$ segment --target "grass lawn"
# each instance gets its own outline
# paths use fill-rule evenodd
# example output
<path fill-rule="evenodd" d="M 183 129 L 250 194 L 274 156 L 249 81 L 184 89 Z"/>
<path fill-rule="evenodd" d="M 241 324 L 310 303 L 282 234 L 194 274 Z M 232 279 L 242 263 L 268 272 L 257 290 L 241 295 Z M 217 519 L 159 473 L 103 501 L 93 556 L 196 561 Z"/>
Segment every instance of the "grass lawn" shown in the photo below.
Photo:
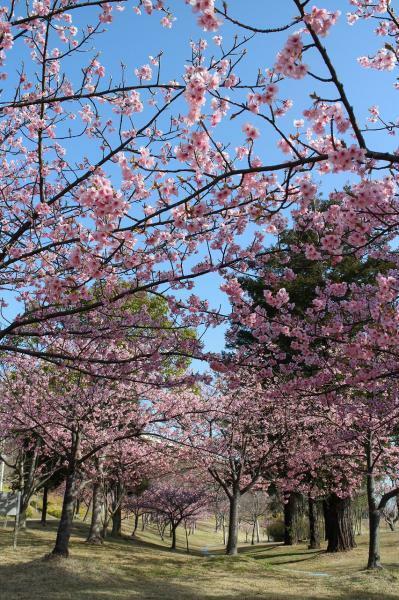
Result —
<path fill-rule="evenodd" d="M 211 523 L 201 523 L 195 535 L 189 537 L 192 554 L 186 555 L 184 529 L 179 532 L 179 550 L 172 553 L 167 547 L 168 537 L 163 545 L 153 529 L 139 532 L 136 542 L 129 539 L 130 524 L 126 531 L 126 538 L 118 540 L 109 539 L 101 546 L 87 546 L 84 541 L 88 526 L 76 522 L 71 543 L 71 557 L 67 560 L 46 561 L 42 558 L 51 549 L 55 536 L 57 521 L 53 521 L 44 529 L 37 523 L 31 522 L 28 531 L 20 533 L 18 550 L 12 550 L 12 531 L 0 528 L 0 600 L 132 600 L 136 599 L 175 600 L 214 599 L 239 600 L 263 598 L 273 600 L 343 599 L 348 600 L 388 600 L 399 599 L 399 532 L 383 531 L 382 538 L 384 570 L 375 574 L 363 570 L 367 553 L 367 541 L 365 535 L 357 538 L 358 548 L 351 552 L 339 555 L 328 555 L 321 551 L 309 551 L 304 544 L 288 548 L 278 544 L 242 545 L 238 557 L 224 557 L 219 534 L 215 535 Z"/>

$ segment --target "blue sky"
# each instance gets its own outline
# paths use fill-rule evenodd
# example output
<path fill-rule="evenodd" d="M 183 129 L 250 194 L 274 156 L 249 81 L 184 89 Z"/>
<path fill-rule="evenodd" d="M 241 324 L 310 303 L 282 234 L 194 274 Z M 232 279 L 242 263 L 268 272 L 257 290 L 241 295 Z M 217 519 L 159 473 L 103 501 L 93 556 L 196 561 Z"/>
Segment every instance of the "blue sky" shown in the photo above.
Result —
<path fill-rule="evenodd" d="M 126 66 L 126 82 L 137 83 L 133 68 L 148 62 L 148 55 L 154 56 L 163 51 L 161 80 L 182 79 L 185 64 L 190 57 L 189 41 L 204 37 L 210 41 L 208 56 L 218 51 L 211 41 L 213 34 L 203 34 L 196 25 L 196 17 L 182 0 L 171 0 L 169 4 L 177 18 L 171 31 L 159 26 L 160 15 L 137 17 L 132 10 L 132 6 L 129 2 L 124 12 L 115 12 L 115 20 L 107 33 L 97 38 L 97 48 L 100 52 L 100 62 L 106 66 L 107 76 L 112 75 L 115 83 L 119 82 L 120 66 L 122 61 Z M 362 69 L 355 60 L 360 55 L 371 54 L 383 45 L 383 40 L 372 35 L 373 22 L 361 22 L 351 27 L 346 24 L 345 13 L 351 8 L 347 0 L 321 0 L 317 4 L 332 10 L 341 10 L 342 15 L 325 42 L 349 97 L 361 122 L 367 118 L 369 105 L 376 104 L 380 107 L 381 115 L 389 119 L 395 118 L 399 91 L 393 90 L 394 74 Z M 230 0 L 228 4 L 231 15 L 248 23 L 263 27 L 278 26 L 288 21 L 296 12 L 292 0 Z M 244 82 L 254 82 L 258 68 L 262 70 L 273 65 L 275 56 L 287 37 L 284 33 L 265 36 L 259 35 L 249 42 L 247 56 L 238 70 Z M 289 80 L 280 85 L 280 96 L 294 99 L 294 107 L 280 122 L 287 132 L 292 128 L 292 121 L 296 118 L 301 118 L 302 110 L 311 106 L 310 92 L 316 91 L 328 97 L 336 93 L 329 91 L 327 86 L 307 78 L 300 82 Z M 209 299 L 211 306 L 221 305 L 224 310 L 228 310 L 227 300 L 219 290 L 220 279 L 216 274 L 198 280 L 195 291 L 201 296 Z M 242 141 L 241 122 L 227 120 L 217 131 L 216 138 L 231 142 L 233 148 Z M 265 129 L 256 149 L 264 161 L 271 162 L 277 155 L 275 141 Z M 380 150 L 393 150 L 399 146 L 397 138 L 373 132 L 369 138 L 371 147 Z M 217 351 L 224 347 L 224 328 L 207 332 L 204 339 L 207 349 Z M 323 177 L 323 190 L 327 193 L 336 186 L 341 186 L 345 178 Z M 220 30 L 225 46 L 235 33 L 244 34 L 226 23 Z M 10 56 L 9 66 L 11 71 L 23 56 L 16 49 Z M 69 62 L 70 75 L 73 80 L 80 66 L 75 57 Z M 89 152 L 93 151 L 87 142 L 87 146 L 79 147 L 78 151 Z M 324 74 L 323 65 L 316 62 L 321 68 L 312 70 Z M 88 23 L 85 17 L 81 22 Z M 18 310 L 15 305 L 11 310 Z"/>

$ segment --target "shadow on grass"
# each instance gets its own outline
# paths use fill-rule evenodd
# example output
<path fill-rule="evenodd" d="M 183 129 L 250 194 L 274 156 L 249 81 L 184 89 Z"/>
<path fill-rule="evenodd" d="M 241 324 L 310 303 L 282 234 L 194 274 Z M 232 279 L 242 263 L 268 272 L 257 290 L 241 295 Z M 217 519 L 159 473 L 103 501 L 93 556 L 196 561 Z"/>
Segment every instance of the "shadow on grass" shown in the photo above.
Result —
<path fill-rule="evenodd" d="M 316 559 L 320 554 L 325 554 L 325 550 L 317 550 L 315 551 L 297 551 L 287 552 L 275 554 L 270 554 L 265 552 L 260 555 L 257 554 L 253 556 L 253 560 L 262 560 L 283 559 L 270 563 L 277 566 L 281 564 L 287 564 L 294 563 L 303 562 Z"/>
<path fill-rule="evenodd" d="M 272 542 L 268 542 L 263 544 L 261 543 L 251 546 L 240 547 L 239 549 L 239 553 L 247 553 L 254 554 L 258 552 L 263 552 L 265 549 L 270 550 L 277 548 L 284 547 L 284 544 L 279 542 L 278 543 Z"/>
<path fill-rule="evenodd" d="M 225 556 L 225 547 L 215 548 L 204 545 L 204 548 L 190 548 L 189 554 L 184 547 L 179 547 L 175 550 L 172 551 L 169 547 L 135 537 L 123 536 L 121 539 L 134 545 L 169 553 L 180 554 L 186 556 L 193 556 L 209 558 L 209 556 Z M 252 546 L 243 546 L 238 548 L 238 555 L 247 554 L 252 557 L 253 555 L 281 547 L 284 547 L 282 543 L 271 543 L 259 544 Z"/>
<path fill-rule="evenodd" d="M 88 528 L 86 523 L 74 522 L 70 560 L 43 561 L 42 556 L 50 551 L 56 534 L 57 522 L 51 522 L 45 529 L 35 522 L 20 538 L 20 555 L 10 552 L 8 565 L 0 560 L 0 600 L 126 600 L 269 600 L 321 600 L 326 597 L 320 588 L 315 588 L 315 578 L 296 572 L 295 577 L 278 570 L 278 566 L 316 558 L 322 551 L 290 549 L 279 544 L 258 545 L 239 549 L 241 557 L 223 559 L 222 548 L 215 560 L 209 559 L 205 562 L 196 558 L 203 555 L 198 549 L 193 552 L 193 560 L 185 561 L 186 553 L 180 548 L 176 553 L 155 543 L 135 539 L 128 536 L 120 538 L 107 538 L 103 546 L 88 546 L 84 544 Z M 333 577 L 326 579 L 324 593 L 327 587 L 333 598 L 343 600 L 398 600 L 399 594 L 394 592 L 394 585 L 385 592 L 366 591 L 369 578 L 357 572 L 356 585 L 365 589 L 349 591 L 355 581 Z M 259 569 L 261 559 L 267 561 L 275 559 L 273 571 Z M 386 581 L 391 577 L 387 574 L 370 575 L 371 579 L 381 577 Z M 12 538 L 11 532 L 7 532 L 6 546 Z M 2 555 L 5 538 L 1 536 L 3 542 Z M 40 557 L 31 561 L 32 556 Z"/>
<path fill-rule="evenodd" d="M 249 583 L 247 592 L 239 591 L 214 594 L 206 591 L 211 588 L 212 582 L 200 579 L 191 582 L 189 577 L 180 581 L 170 581 L 164 577 L 135 573 L 134 563 L 130 566 L 130 574 L 124 570 L 117 575 L 107 573 L 104 567 L 97 572 L 85 570 L 74 561 L 34 561 L 18 565 L 0 565 L 0 599 L 25 600 L 37 599 L 50 600 L 132 600 L 136 599 L 149 600 L 251 600 L 262 598 L 266 600 L 303 600 L 308 597 L 317 600 L 326 597 L 322 594 L 303 595 L 294 590 L 279 593 L 266 591 L 262 594 L 258 591 L 251 594 Z M 384 594 L 364 591 L 346 592 L 337 588 L 336 598 L 343 600 L 397 600 L 398 594 Z M 265 589 L 268 584 L 268 577 L 265 573 Z"/>

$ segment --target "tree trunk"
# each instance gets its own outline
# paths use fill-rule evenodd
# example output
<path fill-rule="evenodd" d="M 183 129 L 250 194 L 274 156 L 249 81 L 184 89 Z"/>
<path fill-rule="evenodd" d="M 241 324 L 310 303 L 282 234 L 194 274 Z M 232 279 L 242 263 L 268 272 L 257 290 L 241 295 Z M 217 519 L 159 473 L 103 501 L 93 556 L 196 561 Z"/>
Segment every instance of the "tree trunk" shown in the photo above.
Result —
<path fill-rule="evenodd" d="M 184 525 L 185 526 L 185 530 L 186 546 L 186 550 L 189 555 L 189 542 L 187 526 L 186 521 Z"/>
<path fill-rule="evenodd" d="M 110 519 L 109 509 L 108 498 L 108 494 L 107 490 L 104 490 L 103 497 L 103 511 L 104 515 L 102 531 L 102 537 L 104 540 L 107 536 L 108 532 L 108 527 Z"/>
<path fill-rule="evenodd" d="M 60 522 L 58 528 L 55 546 L 52 552 L 52 555 L 66 558 L 69 554 L 69 542 L 71 534 L 71 530 L 73 521 L 74 509 L 77 492 L 77 471 L 76 466 L 74 463 L 69 466 L 66 480 L 62 511 Z"/>
<path fill-rule="evenodd" d="M 392 520 L 388 518 L 387 520 L 386 518 L 386 521 L 388 525 L 390 530 L 393 532 L 395 531 L 395 524 Z"/>
<path fill-rule="evenodd" d="M 19 514 L 19 529 L 23 529 L 25 530 L 27 526 L 27 517 L 26 510 L 27 512 L 27 507 L 23 506 L 22 505 Z"/>
<path fill-rule="evenodd" d="M 226 555 L 236 555 L 238 550 L 237 551 L 238 537 L 238 517 L 239 509 L 240 493 L 237 489 L 233 491 L 231 496 L 229 499 L 230 506 L 229 507 L 229 516 L 228 537 L 226 551 Z"/>
<path fill-rule="evenodd" d="M 380 533 L 379 529 L 380 519 L 380 512 L 378 509 L 369 512 L 369 551 L 367 569 L 378 569 L 382 568 L 380 561 Z"/>
<path fill-rule="evenodd" d="M 380 561 L 380 532 L 379 528 L 381 515 L 377 503 L 375 492 L 375 479 L 372 470 L 370 469 L 367 476 L 367 494 L 369 518 L 369 551 L 367 569 L 378 569 L 382 568 Z"/>
<path fill-rule="evenodd" d="M 226 546 L 226 532 L 225 519 L 225 515 L 223 515 L 222 525 L 223 539 L 223 545 Z"/>
<path fill-rule="evenodd" d="M 289 496 L 288 501 L 284 505 L 284 523 L 285 527 L 284 536 L 284 545 L 292 545 L 298 543 L 298 533 L 297 529 L 296 524 L 298 513 L 299 503 L 301 499 L 301 495 L 297 492 L 292 492 Z"/>
<path fill-rule="evenodd" d="M 309 522 L 309 549 L 320 549 L 320 533 L 318 523 L 318 507 L 316 499 L 315 501 L 309 494 L 308 500 Z"/>
<path fill-rule="evenodd" d="M 116 509 L 112 516 L 112 527 L 111 536 L 114 537 L 121 537 L 122 533 L 122 510 L 120 504 Z"/>
<path fill-rule="evenodd" d="M 103 506 L 101 484 L 97 482 L 93 484 L 92 507 L 92 514 L 90 528 L 88 536 L 86 542 L 93 544 L 99 544 L 103 543 L 102 530 L 102 521 L 101 519 Z"/>
<path fill-rule="evenodd" d="M 46 526 L 47 511 L 48 505 L 48 487 L 44 485 L 43 492 L 42 505 L 41 520 L 40 522 L 42 526 Z"/>
<path fill-rule="evenodd" d="M 73 520 L 75 504 L 78 492 L 78 469 L 77 460 L 80 450 L 80 436 L 79 432 L 72 432 L 72 441 L 71 452 L 69 462 L 67 469 L 63 502 L 61 517 L 58 528 L 56 540 L 52 556 L 67 558 L 69 554 L 69 543 Z"/>
<path fill-rule="evenodd" d="M 134 537 L 138 528 L 139 520 L 139 515 L 138 511 L 135 515 L 134 522 L 134 528 L 132 533 L 132 537 Z"/>
<path fill-rule="evenodd" d="M 170 531 L 170 536 L 172 539 L 172 544 L 170 548 L 172 550 L 176 550 L 176 525 L 172 525 Z"/>
<path fill-rule="evenodd" d="M 113 505 L 112 508 L 112 526 L 111 537 L 122 537 L 122 503 L 123 487 L 119 481 L 115 485 Z"/>
<path fill-rule="evenodd" d="M 172 541 L 171 546 L 171 550 L 176 550 L 176 532 L 177 526 L 173 525 L 171 527 L 171 535 Z"/>
<path fill-rule="evenodd" d="M 341 498 L 333 492 L 324 503 L 324 511 L 326 538 L 328 540 L 327 551 L 331 553 L 346 551 L 350 550 L 356 547 L 350 498 Z"/>
<path fill-rule="evenodd" d="M 324 540 L 327 541 L 329 540 L 332 534 L 332 526 L 331 517 L 328 504 L 328 500 L 324 499 L 322 503 L 323 512 L 324 524 Z"/>

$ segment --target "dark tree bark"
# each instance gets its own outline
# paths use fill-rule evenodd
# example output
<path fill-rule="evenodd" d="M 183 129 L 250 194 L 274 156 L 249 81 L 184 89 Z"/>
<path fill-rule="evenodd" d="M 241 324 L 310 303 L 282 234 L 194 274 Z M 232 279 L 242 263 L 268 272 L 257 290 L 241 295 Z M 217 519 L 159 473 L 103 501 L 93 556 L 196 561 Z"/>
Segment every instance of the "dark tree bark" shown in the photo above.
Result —
<path fill-rule="evenodd" d="M 326 538 L 328 542 L 327 548 L 327 552 L 333 553 L 351 550 L 356 547 L 354 532 L 351 502 L 351 498 L 341 498 L 334 493 L 325 500 L 323 505 L 324 511 Z"/>
<path fill-rule="evenodd" d="M 234 489 L 229 499 L 229 516 L 228 537 L 226 551 L 226 555 L 236 555 L 238 550 L 237 551 L 238 537 L 238 520 L 239 512 L 240 492 L 238 489 Z"/>
<path fill-rule="evenodd" d="M 135 514 L 134 521 L 134 527 L 132 533 L 132 537 L 134 537 L 137 531 L 139 523 L 139 516 L 140 516 L 138 512 Z"/>
<path fill-rule="evenodd" d="M 377 569 L 381 568 L 380 555 L 380 532 L 379 528 L 381 515 L 381 511 L 376 498 L 375 487 L 375 477 L 373 471 L 373 463 L 371 447 L 371 435 L 366 448 L 367 464 L 368 468 L 367 477 L 367 494 L 369 518 L 369 551 L 367 569 Z"/>
<path fill-rule="evenodd" d="M 369 512 L 369 551 L 367 569 L 378 569 L 382 568 L 380 560 L 380 532 L 379 528 L 380 520 L 380 511 L 377 509 Z"/>
<path fill-rule="evenodd" d="M 369 470 L 367 476 L 367 493 L 369 509 L 369 555 L 367 569 L 378 569 L 382 568 L 380 560 L 380 531 L 379 526 L 382 512 L 391 499 L 399 496 L 399 487 L 394 488 L 384 494 L 379 501 L 376 499 L 375 488 L 375 477 L 373 471 L 369 463 Z"/>
<path fill-rule="evenodd" d="M 122 484 L 119 481 L 115 483 L 114 494 L 112 506 L 112 524 L 111 537 L 122 537 L 122 506 L 121 508 L 122 500 L 123 492 L 124 492 Z"/>
<path fill-rule="evenodd" d="M 86 542 L 93 544 L 103 544 L 102 529 L 102 518 L 101 520 L 103 506 L 102 497 L 102 491 L 100 483 L 97 482 L 93 484 L 92 505 L 92 514 L 90 528 L 88 536 Z"/>
<path fill-rule="evenodd" d="M 185 529 L 186 546 L 186 550 L 189 555 L 190 550 L 189 552 L 189 533 L 187 528 L 187 524 L 185 521 L 184 525 Z"/>
<path fill-rule="evenodd" d="M 380 500 L 377 500 L 375 488 L 375 478 L 372 459 L 370 451 L 367 454 L 368 469 L 367 478 L 367 493 L 369 517 L 369 551 L 367 569 L 381 569 L 382 567 L 380 560 L 380 525 L 381 515 L 388 502 L 393 498 L 398 498 L 399 494 L 399 487 L 394 488 L 388 492 L 384 494 Z"/>
<path fill-rule="evenodd" d="M 78 492 L 78 471 L 77 458 L 79 451 L 80 441 L 80 437 L 78 433 L 72 433 L 72 445 L 71 454 L 68 465 L 66 475 L 65 489 L 61 517 L 58 528 L 55 546 L 52 552 L 52 556 L 61 557 L 65 558 L 69 556 L 69 543 L 73 520 L 75 504 Z"/>
<path fill-rule="evenodd" d="M 108 533 L 108 520 L 107 520 L 103 523 L 102 532 L 102 538 L 105 539 L 107 537 Z"/>
<path fill-rule="evenodd" d="M 112 515 L 112 525 L 111 536 L 114 537 L 121 537 L 122 533 L 122 510 L 120 504 L 115 510 Z"/>
<path fill-rule="evenodd" d="M 289 496 L 288 501 L 284 505 L 284 524 L 285 528 L 284 533 L 284 545 L 291 545 L 299 543 L 298 534 L 298 530 L 296 526 L 296 522 L 298 518 L 299 507 L 301 500 L 301 494 L 296 492 L 292 492 Z"/>
<path fill-rule="evenodd" d="M 309 528 L 309 549 L 320 549 L 320 532 L 318 524 L 318 513 L 319 515 L 318 505 L 317 501 L 310 496 L 308 498 Z"/>
<path fill-rule="evenodd" d="M 61 518 L 58 528 L 55 546 L 52 552 L 53 556 L 68 557 L 69 555 L 69 542 L 71 534 L 71 530 L 73 521 L 74 509 L 77 492 L 77 472 L 76 468 L 73 464 L 68 470 L 66 481 Z"/>
<path fill-rule="evenodd" d="M 176 538 L 176 533 L 177 525 L 172 524 L 171 527 L 171 535 L 172 541 L 171 546 L 171 550 L 175 550 L 177 541 Z"/>
<path fill-rule="evenodd" d="M 48 505 L 48 486 L 44 486 L 43 490 L 42 505 L 41 520 L 40 522 L 42 526 L 46 526 L 47 511 Z"/>
<path fill-rule="evenodd" d="M 328 504 L 328 500 L 324 499 L 322 503 L 323 514 L 324 522 L 324 540 L 327 541 L 331 538 L 332 534 L 332 526 L 331 517 Z"/>

